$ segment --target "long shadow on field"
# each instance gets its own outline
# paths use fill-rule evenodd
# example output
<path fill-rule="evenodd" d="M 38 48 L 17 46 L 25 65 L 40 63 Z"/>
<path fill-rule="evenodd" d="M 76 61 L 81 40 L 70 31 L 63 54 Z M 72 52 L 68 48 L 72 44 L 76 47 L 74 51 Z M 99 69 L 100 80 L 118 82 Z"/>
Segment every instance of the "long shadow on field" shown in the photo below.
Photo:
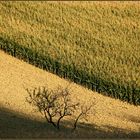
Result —
<path fill-rule="evenodd" d="M 0 138 L 140 138 L 140 134 L 138 133 L 126 132 L 125 130 L 112 127 L 108 126 L 103 126 L 106 128 L 112 131 L 105 132 L 102 129 L 95 125 L 86 124 L 82 123 L 78 125 L 78 129 L 73 133 L 71 133 L 70 128 L 63 126 L 67 126 L 71 123 L 69 122 L 63 122 L 61 131 L 59 133 L 56 129 L 49 125 L 44 122 L 39 121 L 35 120 L 32 120 L 23 115 L 19 115 L 18 113 L 11 111 L 5 108 L 0 108 Z"/>

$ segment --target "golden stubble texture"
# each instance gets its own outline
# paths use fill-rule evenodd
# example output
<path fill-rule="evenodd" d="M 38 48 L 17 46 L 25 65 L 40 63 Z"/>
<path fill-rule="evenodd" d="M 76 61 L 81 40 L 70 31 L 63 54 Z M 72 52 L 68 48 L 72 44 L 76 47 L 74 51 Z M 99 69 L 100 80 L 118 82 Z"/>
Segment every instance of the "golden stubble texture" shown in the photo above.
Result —
<path fill-rule="evenodd" d="M 34 107 L 33 107 L 26 102 L 26 98 L 28 95 L 25 89 L 25 88 L 29 88 L 31 89 L 35 87 L 44 86 L 48 85 L 47 86 L 52 89 L 56 88 L 59 85 L 66 87 L 70 82 L 66 80 L 62 79 L 55 75 L 51 73 L 42 70 L 15 58 L 4 53 L 4 52 L 0 51 L 0 87 L 1 85 L 0 92 L 0 106 L 6 108 L 10 109 L 11 111 L 15 111 L 19 113 L 19 114 L 23 114 L 27 117 L 31 119 L 34 119 L 43 121 L 43 117 L 38 112 L 34 110 Z M 72 98 L 76 101 L 80 102 L 81 104 L 85 103 L 89 105 L 91 100 L 95 104 L 93 108 L 93 114 L 90 115 L 88 123 L 92 125 L 93 124 L 95 124 L 105 131 L 112 131 L 110 130 L 104 126 L 108 126 L 115 127 L 121 129 L 135 132 L 139 132 L 140 128 L 140 107 L 138 106 L 131 105 L 127 103 L 101 95 L 97 93 L 82 87 L 76 84 L 72 83 L 71 82 L 72 94 Z M 69 121 L 73 118 L 67 118 Z M 88 133 L 94 133 L 92 131 Z"/>

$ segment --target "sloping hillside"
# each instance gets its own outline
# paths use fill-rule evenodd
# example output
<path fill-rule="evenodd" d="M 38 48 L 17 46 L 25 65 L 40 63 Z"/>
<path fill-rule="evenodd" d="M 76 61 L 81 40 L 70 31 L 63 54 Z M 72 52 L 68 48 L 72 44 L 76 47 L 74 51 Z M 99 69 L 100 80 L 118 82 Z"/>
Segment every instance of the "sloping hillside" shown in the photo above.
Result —
<path fill-rule="evenodd" d="M 2 49 L 14 56 L 25 60 L 30 63 L 60 76 L 61 77 L 66 78 L 100 93 L 119 99 L 123 100 L 136 105 L 140 105 L 140 73 L 139 69 L 140 63 L 140 13 L 140 2 L 66 2 L 46 2 L 42 1 L 34 2 L 30 1 L 12 2 L 1 1 L 0 4 L 0 49 Z"/>
<path fill-rule="evenodd" d="M 60 85 L 66 86 L 69 82 L 63 79 L 62 79 L 55 75 L 48 72 L 42 70 L 26 63 L 6 54 L 0 50 L 0 112 L 0 138 L 5 137 L 22 137 L 26 138 L 33 137 L 62 137 L 96 137 L 135 137 L 140 138 L 140 106 L 137 107 L 99 94 L 95 92 L 86 89 L 80 86 L 73 83 L 72 84 L 73 93 L 73 97 L 82 103 L 89 101 L 89 99 L 95 102 L 94 110 L 95 114 L 91 115 L 88 123 L 81 122 L 78 127 L 78 131 L 73 134 L 69 133 L 69 127 L 64 127 L 59 133 L 53 128 L 45 123 L 43 117 L 37 112 L 26 102 L 26 98 L 28 94 L 26 93 L 25 88 L 30 88 L 47 85 L 51 88 L 57 87 L 55 86 Z M 72 121 L 70 117 L 64 121 L 67 125 Z"/>

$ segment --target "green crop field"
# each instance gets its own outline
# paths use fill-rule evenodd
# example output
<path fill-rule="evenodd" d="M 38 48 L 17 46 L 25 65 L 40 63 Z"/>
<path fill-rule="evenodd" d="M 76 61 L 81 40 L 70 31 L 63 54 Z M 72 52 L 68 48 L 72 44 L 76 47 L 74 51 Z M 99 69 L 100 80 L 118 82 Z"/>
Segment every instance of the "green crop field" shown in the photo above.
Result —
<path fill-rule="evenodd" d="M 23 2 L 0 2 L 0 48 L 12 55 L 20 59 L 22 59 L 34 65 L 68 79 L 105 95 L 120 99 L 136 105 L 140 105 L 140 2 L 32 2 L 25 1 Z"/>

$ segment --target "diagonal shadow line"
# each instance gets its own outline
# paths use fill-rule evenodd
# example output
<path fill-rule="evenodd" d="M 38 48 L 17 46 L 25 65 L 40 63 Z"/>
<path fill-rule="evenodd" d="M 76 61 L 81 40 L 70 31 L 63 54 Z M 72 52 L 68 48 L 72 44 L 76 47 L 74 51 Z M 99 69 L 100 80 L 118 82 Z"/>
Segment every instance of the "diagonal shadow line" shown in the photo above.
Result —
<path fill-rule="evenodd" d="M 62 124 L 61 131 L 57 131 L 54 127 L 50 125 L 45 122 L 40 121 L 36 120 L 32 120 L 23 115 L 21 115 L 18 113 L 13 111 L 6 108 L 0 107 L 0 138 L 140 138 L 140 133 L 129 132 L 122 129 L 117 128 L 110 126 L 103 126 L 113 131 L 110 131 L 106 132 L 105 130 L 101 130 L 101 129 L 99 126 L 91 124 L 79 123 L 78 125 L 78 129 L 73 133 L 71 133 L 71 128 L 67 127 L 73 122 L 67 121 L 63 121 Z"/>

